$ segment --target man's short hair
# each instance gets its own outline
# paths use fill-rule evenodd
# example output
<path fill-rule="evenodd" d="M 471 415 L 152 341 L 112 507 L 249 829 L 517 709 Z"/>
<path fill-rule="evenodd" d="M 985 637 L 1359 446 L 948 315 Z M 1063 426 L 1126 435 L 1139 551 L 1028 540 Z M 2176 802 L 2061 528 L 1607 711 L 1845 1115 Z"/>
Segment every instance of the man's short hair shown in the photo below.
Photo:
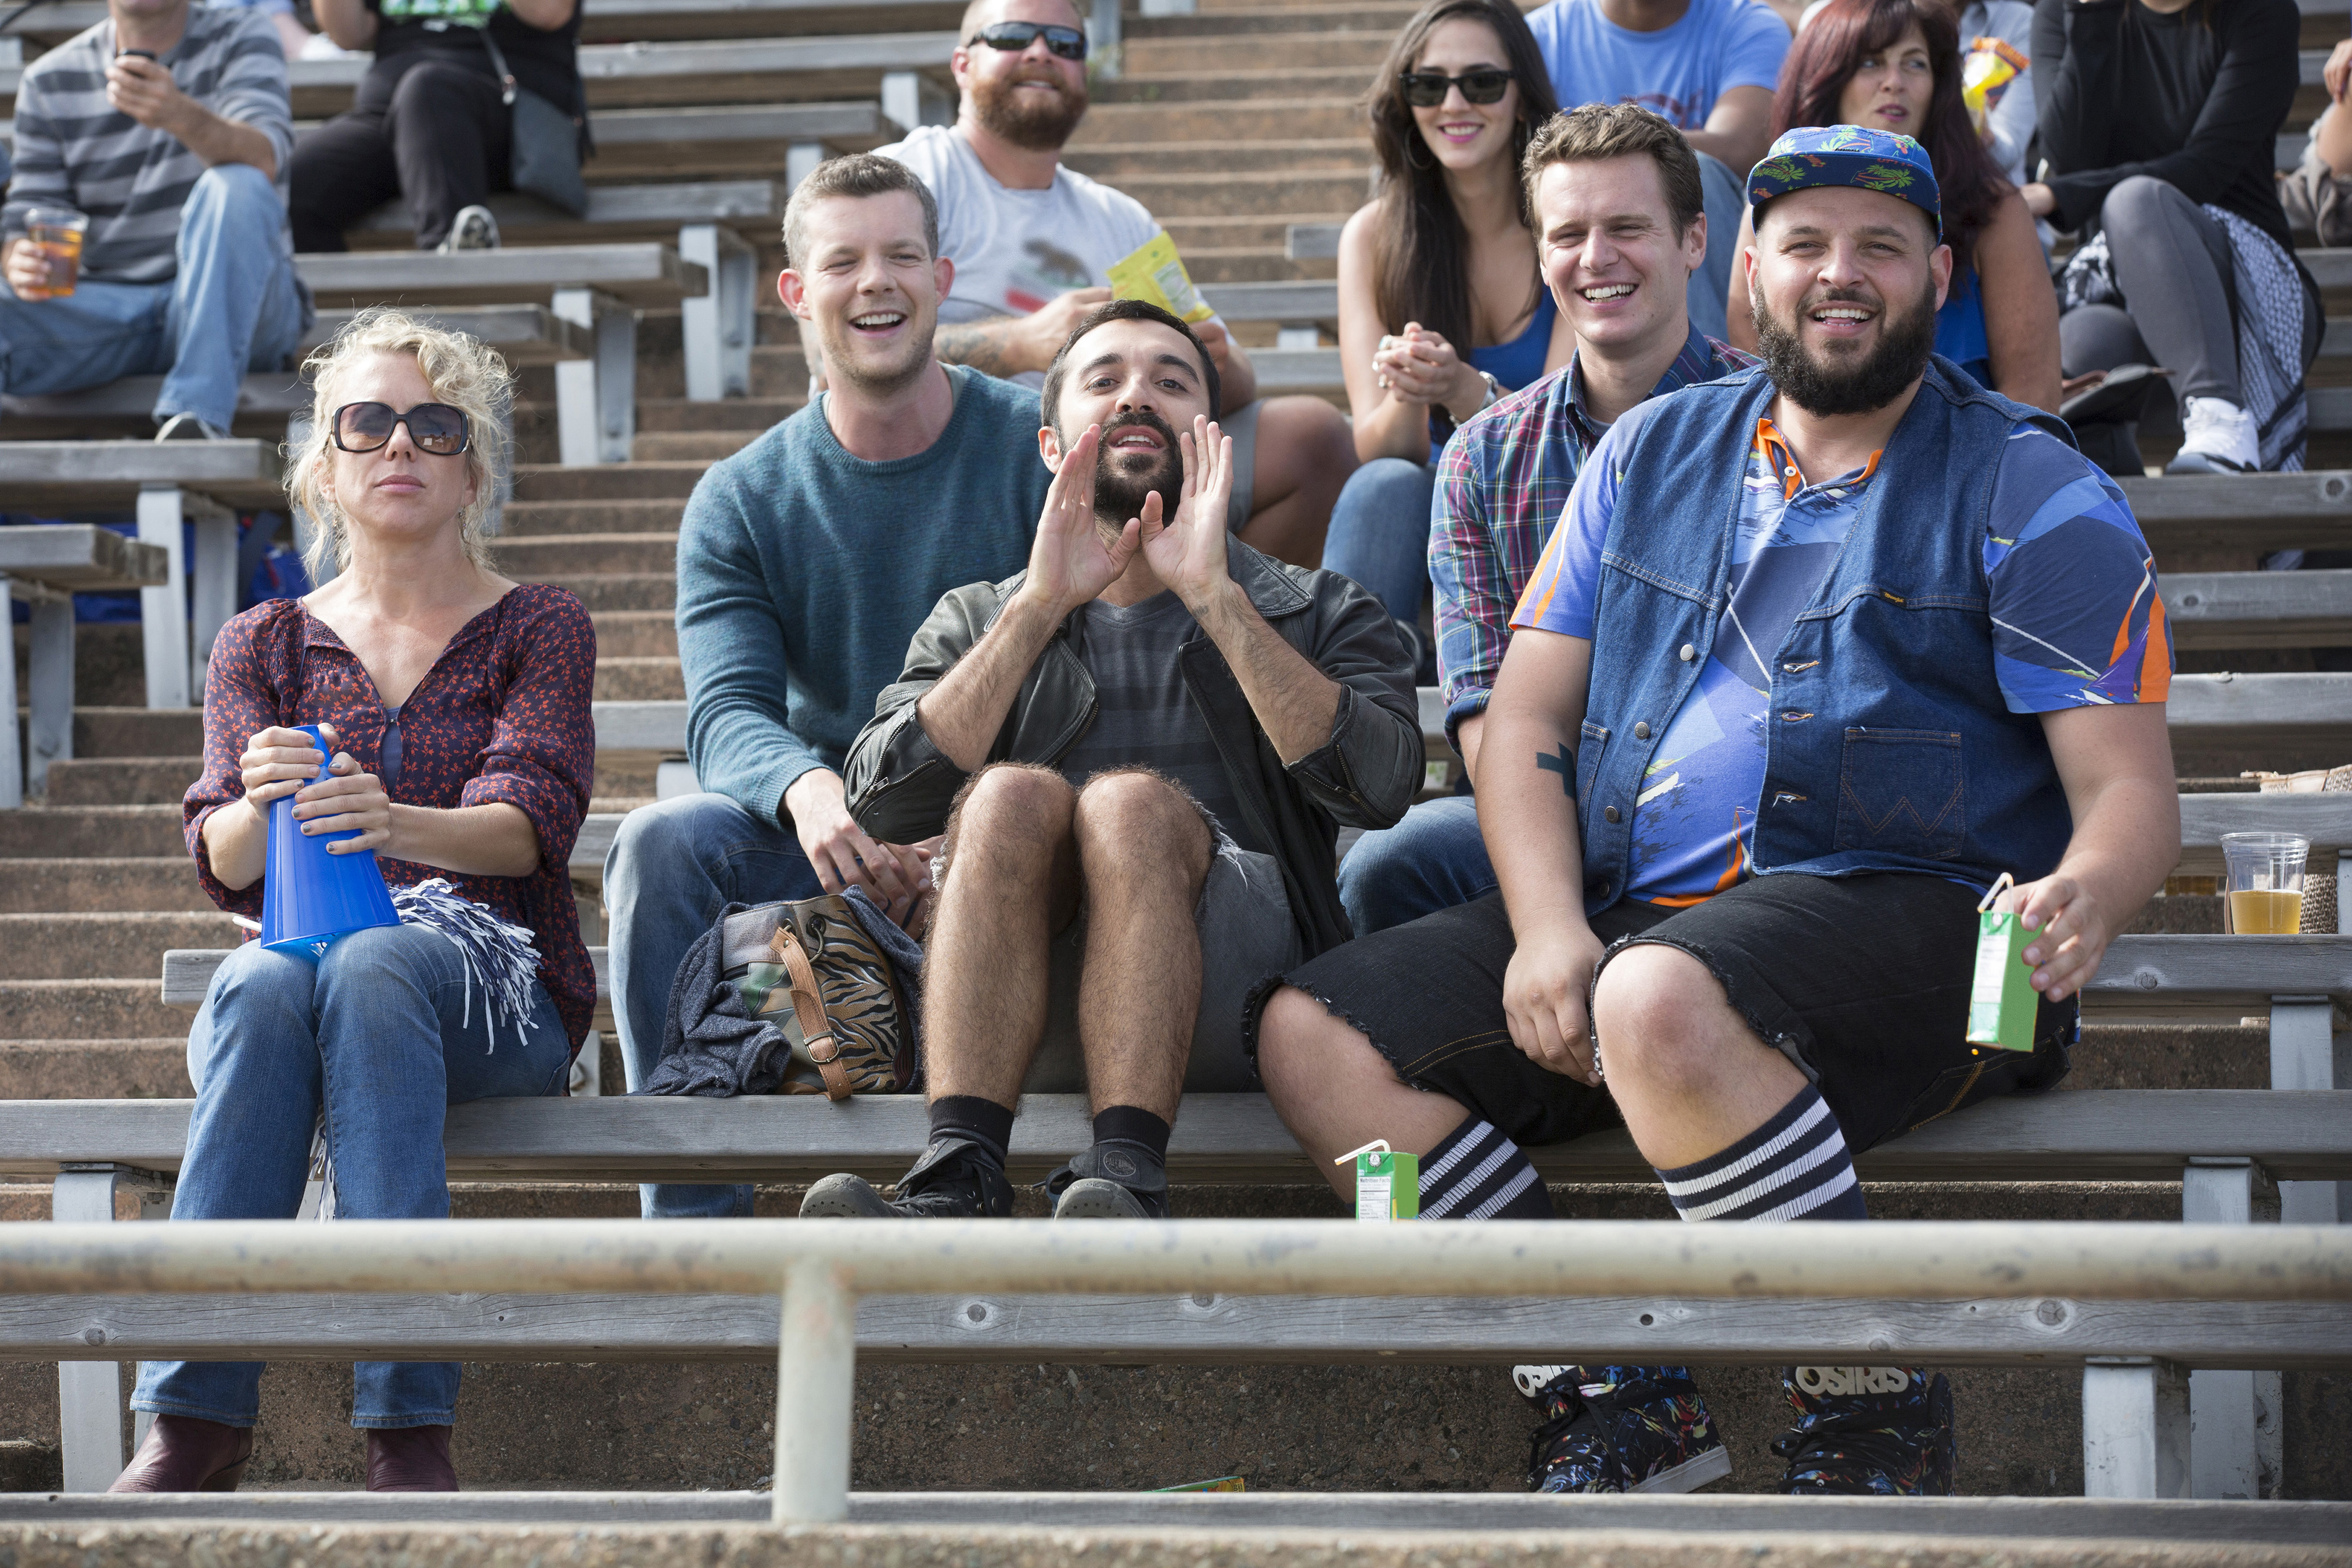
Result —
<path fill-rule="evenodd" d="M 867 198 L 901 191 L 914 195 L 920 207 L 928 253 L 936 260 L 940 250 L 938 206 L 932 193 L 915 172 L 897 160 L 870 153 L 856 153 L 823 162 L 799 183 L 788 201 L 782 226 L 787 268 L 798 268 L 803 263 L 808 210 L 815 202 L 835 197 Z"/>
<path fill-rule="evenodd" d="M 998 0 L 970 0 L 959 23 L 958 44 L 967 43 L 974 34 L 980 18 Z M 1088 30 L 1089 18 L 1079 0 L 1064 0 L 1076 18 L 1076 24 L 1082 32 Z"/>
<path fill-rule="evenodd" d="M 1589 103 L 1556 115 L 1538 129 L 1525 153 L 1521 170 L 1524 196 L 1532 228 L 1540 236 L 1542 227 L 1534 202 L 1542 172 L 1553 163 L 1598 161 L 1643 154 L 1655 163 L 1676 235 L 1681 237 L 1704 212 L 1704 187 L 1696 157 L 1680 131 L 1655 112 L 1634 103 Z"/>
<path fill-rule="evenodd" d="M 1181 334 L 1198 354 L 1206 390 L 1210 418 L 1221 415 L 1221 383 L 1214 361 L 1187 321 L 1154 303 L 1134 298 L 1110 300 L 1087 313 L 1066 337 L 1047 371 L 1041 393 L 1041 414 L 1059 437 L 1061 431 L 1058 416 L 1059 401 L 1071 352 L 1076 343 L 1097 327 L 1112 321 L 1135 320 L 1162 324 Z"/>

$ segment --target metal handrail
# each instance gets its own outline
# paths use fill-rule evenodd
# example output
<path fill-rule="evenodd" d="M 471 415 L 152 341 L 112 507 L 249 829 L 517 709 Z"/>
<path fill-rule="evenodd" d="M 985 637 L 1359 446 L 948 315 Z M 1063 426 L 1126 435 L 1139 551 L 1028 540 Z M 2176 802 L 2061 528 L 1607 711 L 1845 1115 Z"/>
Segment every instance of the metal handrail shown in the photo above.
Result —
<path fill-rule="evenodd" d="M 1692 1226 L 1671 1221 L 1361 1225 L 1345 1221 L 1031 1222 L 573 1221 L 179 1222 L 163 1226 L 57 1225 L 0 1227 L 0 1294 L 470 1292 L 782 1294 L 773 1513 L 779 1526 L 846 1518 L 856 1297 L 869 1293 L 1123 1294 L 1212 1291 L 1229 1294 L 1503 1297 L 1659 1294 L 1719 1298 L 2019 1299 L 2352 1301 L 2352 1231 L 2331 1226 L 1937 1222 Z"/>

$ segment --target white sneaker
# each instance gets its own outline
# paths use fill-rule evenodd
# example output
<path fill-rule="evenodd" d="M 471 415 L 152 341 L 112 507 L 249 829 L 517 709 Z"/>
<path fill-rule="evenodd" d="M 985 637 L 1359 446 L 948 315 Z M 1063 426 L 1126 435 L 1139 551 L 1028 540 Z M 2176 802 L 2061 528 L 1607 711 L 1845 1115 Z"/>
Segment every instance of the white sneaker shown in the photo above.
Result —
<path fill-rule="evenodd" d="M 2259 437 L 2252 416 L 2237 405 L 2212 397 L 2190 397 L 2186 400 L 2183 445 L 2166 470 L 2168 474 L 2239 473 L 2254 471 L 2260 468 Z"/>
<path fill-rule="evenodd" d="M 455 215 L 448 233 L 436 248 L 440 254 L 499 248 L 500 239 L 495 216 L 487 206 L 471 205 L 462 208 Z"/>

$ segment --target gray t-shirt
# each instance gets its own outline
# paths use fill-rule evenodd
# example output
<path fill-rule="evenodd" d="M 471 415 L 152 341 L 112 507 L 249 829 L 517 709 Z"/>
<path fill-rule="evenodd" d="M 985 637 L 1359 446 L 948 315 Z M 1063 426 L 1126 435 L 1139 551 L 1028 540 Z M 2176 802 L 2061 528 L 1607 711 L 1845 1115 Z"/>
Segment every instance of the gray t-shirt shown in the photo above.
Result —
<path fill-rule="evenodd" d="M 1197 623 L 1173 591 L 1165 591 L 1126 609 L 1096 600 L 1084 607 L 1085 661 L 1097 687 L 1097 713 L 1087 731 L 1058 764 L 1067 782 L 1081 788 L 1095 773 L 1119 767 L 1147 766 L 1181 784 L 1243 849 L 1272 853 L 1248 827 L 1205 721 L 1185 690 L 1178 653 L 1197 629 Z"/>

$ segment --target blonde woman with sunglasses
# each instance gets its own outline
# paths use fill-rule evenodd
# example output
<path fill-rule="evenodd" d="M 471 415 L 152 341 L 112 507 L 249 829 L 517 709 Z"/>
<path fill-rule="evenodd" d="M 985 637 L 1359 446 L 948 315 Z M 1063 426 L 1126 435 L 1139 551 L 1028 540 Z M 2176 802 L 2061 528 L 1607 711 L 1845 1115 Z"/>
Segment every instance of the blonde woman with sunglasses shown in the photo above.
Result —
<path fill-rule="evenodd" d="M 337 574 L 306 598 L 269 601 L 231 620 L 216 638 L 206 679 L 205 772 L 184 798 L 186 837 L 204 889 L 223 910 L 250 919 L 262 912 L 270 804 L 289 795 L 302 833 L 335 835 L 329 855 L 376 854 L 403 922 L 342 935 L 314 960 L 247 943 L 220 966 L 191 1033 L 188 1057 L 196 1096 L 173 1219 L 287 1218 L 297 1214 L 320 1132 L 338 1220 L 448 1216 L 442 1135 L 446 1106 L 483 1097 L 562 1095 L 594 1005 L 594 981 L 569 886 L 567 862 L 593 784 L 594 630 L 579 601 L 551 585 L 517 585 L 490 569 L 484 533 L 502 468 L 511 381 L 501 360 L 478 343 L 392 311 L 366 311 L 315 359 L 314 430 L 294 451 L 288 489 L 319 526 L 309 557 L 313 577 Z M 145 1363 L 131 1405 L 157 1418 L 115 1491 L 234 1490 L 253 1452 L 261 1363 Z M 451 1363 L 366 1363 L 356 1366 L 352 1424 L 364 1430 L 370 1490 L 456 1490 L 449 1447 L 460 1368 Z M 314 747 L 302 724 L 327 726 L 332 756 Z"/>

